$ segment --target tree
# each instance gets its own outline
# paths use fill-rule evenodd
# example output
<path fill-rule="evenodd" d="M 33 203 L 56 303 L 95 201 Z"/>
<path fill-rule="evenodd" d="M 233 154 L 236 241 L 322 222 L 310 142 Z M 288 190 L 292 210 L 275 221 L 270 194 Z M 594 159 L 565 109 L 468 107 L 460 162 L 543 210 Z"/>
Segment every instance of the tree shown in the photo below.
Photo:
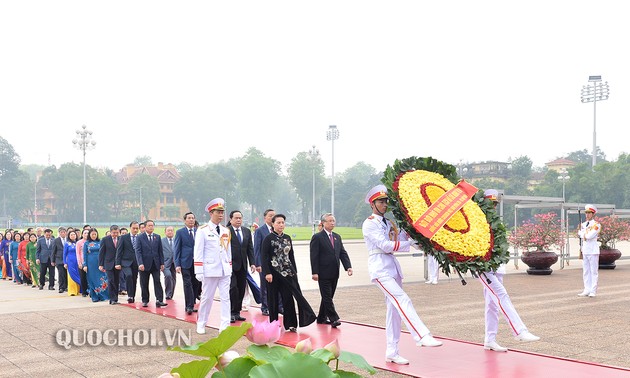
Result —
<path fill-rule="evenodd" d="M 4 138 L 0 137 L 0 189 L 3 193 L 2 199 L 3 215 L 7 217 L 7 210 L 6 206 L 7 202 L 7 192 L 15 179 L 19 174 L 20 157 L 15 151 L 12 145 Z"/>
<path fill-rule="evenodd" d="M 313 156 L 308 152 L 299 152 L 291 161 L 288 170 L 288 180 L 294 189 L 302 208 L 302 224 L 309 224 L 308 214 L 312 213 L 313 203 L 313 186 L 315 186 L 315 195 L 321 196 L 321 188 L 324 181 L 323 175 L 325 167 L 324 163 L 319 154 Z M 318 220 L 317 214 L 311 214 L 313 220 Z"/>
<path fill-rule="evenodd" d="M 272 205 L 269 201 L 273 194 L 274 185 L 279 176 L 280 164 L 277 160 L 267 157 L 260 151 L 251 146 L 240 160 L 237 174 L 241 195 L 247 203 L 252 205 L 252 210 L 251 218 L 254 219 L 254 214 L 263 212 L 261 211 Z"/>
<path fill-rule="evenodd" d="M 146 220 L 151 209 L 155 208 L 157 203 L 160 198 L 160 189 L 159 184 L 156 178 L 146 173 L 143 173 L 132 178 L 127 186 L 127 198 L 133 199 L 128 202 L 138 203 L 141 209 L 141 221 Z M 137 197 L 137 201 L 132 200 Z"/>
<path fill-rule="evenodd" d="M 511 161 L 511 172 L 512 176 L 528 179 L 532 172 L 532 166 L 533 164 L 530 158 L 526 156 L 521 156 Z"/>
<path fill-rule="evenodd" d="M 134 166 L 139 167 L 148 167 L 153 166 L 152 160 L 150 156 L 144 155 L 145 156 L 140 156 L 136 157 L 133 163 Z"/>
<path fill-rule="evenodd" d="M 592 165 L 592 153 L 590 153 L 585 149 L 572 152 L 567 155 L 566 159 L 573 161 L 577 163 L 584 163 L 590 166 Z M 606 156 L 599 147 L 596 148 L 597 154 L 597 162 L 606 162 Z"/>

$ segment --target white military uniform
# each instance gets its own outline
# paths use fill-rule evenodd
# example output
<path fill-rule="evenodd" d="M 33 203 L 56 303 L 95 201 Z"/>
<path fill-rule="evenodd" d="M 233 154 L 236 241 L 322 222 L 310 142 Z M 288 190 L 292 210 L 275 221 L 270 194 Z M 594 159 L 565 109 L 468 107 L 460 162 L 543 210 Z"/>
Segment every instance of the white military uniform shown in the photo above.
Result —
<path fill-rule="evenodd" d="M 437 284 L 438 282 L 439 268 L 439 264 L 437 260 L 433 255 L 429 254 L 428 254 L 426 259 L 427 263 L 428 279 L 425 283 L 430 284 Z"/>
<path fill-rule="evenodd" d="M 402 289 L 402 270 L 399 263 L 393 253 L 409 251 L 412 243 L 404 231 L 398 235 L 398 240 L 390 240 L 390 232 L 394 233 L 391 222 L 376 214 L 373 214 L 363 222 L 362 231 L 369 254 L 368 263 L 368 269 L 371 280 L 385 295 L 387 308 L 386 319 L 386 335 L 387 341 L 386 358 L 395 357 L 399 355 L 398 345 L 400 338 L 401 318 L 417 343 L 425 335 L 431 334 L 429 330 L 418 316 L 409 297 Z"/>
<path fill-rule="evenodd" d="M 498 331 L 499 317 L 499 312 L 501 312 L 506 320 L 512 332 L 515 336 L 527 330 L 527 328 L 516 311 L 503 284 L 503 277 L 506 271 L 505 265 L 503 264 L 494 272 L 486 272 L 486 276 L 492 282 L 490 283 L 482 276 L 478 277 L 484 288 L 485 306 L 485 333 L 484 344 L 496 341 L 496 336 Z"/>
<path fill-rule="evenodd" d="M 584 294 L 596 294 L 598 285 L 598 278 L 599 256 L 600 252 L 597 240 L 601 228 L 601 224 L 593 219 L 592 220 L 583 222 L 578 233 L 578 236 L 583 239 L 582 249 L 583 259 L 583 270 Z"/>
<path fill-rule="evenodd" d="M 194 269 L 195 275 L 203 274 L 201 299 L 198 313 L 197 326 L 205 327 L 209 317 L 215 293 L 218 287 L 221 303 L 221 320 L 219 328 L 219 333 L 230 325 L 231 312 L 230 307 L 230 283 L 232 271 L 232 262 L 230 240 L 230 233 L 229 229 L 221 225 L 214 224 L 210 221 L 207 227 L 199 228 L 196 234 L 194 249 Z M 217 226 L 219 227 L 221 233 L 217 233 Z"/>

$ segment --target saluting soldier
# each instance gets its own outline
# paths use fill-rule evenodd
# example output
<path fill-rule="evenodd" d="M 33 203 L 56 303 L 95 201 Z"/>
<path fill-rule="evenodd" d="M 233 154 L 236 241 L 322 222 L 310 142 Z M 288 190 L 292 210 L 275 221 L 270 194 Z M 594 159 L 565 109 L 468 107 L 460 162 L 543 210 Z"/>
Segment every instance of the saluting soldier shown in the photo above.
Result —
<path fill-rule="evenodd" d="M 582 223 L 578 232 L 578 236 L 583 240 L 582 248 L 583 262 L 583 276 L 584 290 L 577 296 L 584 297 L 595 297 L 598 285 L 598 273 L 600 249 L 597 241 L 599 233 L 601 229 L 601 224 L 594 219 L 597 208 L 591 204 L 585 205 L 586 221 Z"/>
<path fill-rule="evenodd" d="M 232 272 L 232 264 L 230 238 L 230 230 L 221 224 L 224 218 L 224 200 L 220 198 L 215 198 L 206 205 L 206 209 L 210 214 L 210 220 L 207 226 L 202 227 L 196 232 L 194 250 L 194 271 L 196 279 L 202 283 L 202 290 L 197 322 L 197 333 L 206 334 L 205 327 L 208 320 L 213 302 L 213 298 L 217 288 L 219 289 L 221 308 L 221 317 L 219 333 L 230 325 L 230 283 Z"/>
<path fill-rule="evenodd" d="M 386 362 L 404 365 L 409 364 L 408 360 L 400 355 L 398 346 L 401 330 L 401 321 L 404 321 L 407 328 L 411 333 L 418 346 L 437 347 L 443 343 L 432 337 L 429 330 L 419 317 L 410 299 L 401 286 L 403 277 L 401 266 L 394 255 L 395 252 L 407 252 L 415 242 L 410 241 L 406 232 L 398 230 L 393 223 L 384 216 L 387 211 L 388 205 L 387 191 L 384 185 L 377 185 L 368 192 L 364 201 L 372 207 L 373 214 L 364 221 L 362 228 L 365 243 L 369 253 L 368 262 L 368 270 L 372 282 L 384 293 L 387 305 L 386 322 L 386 336 L 387 340 L 386 357 Z"/>

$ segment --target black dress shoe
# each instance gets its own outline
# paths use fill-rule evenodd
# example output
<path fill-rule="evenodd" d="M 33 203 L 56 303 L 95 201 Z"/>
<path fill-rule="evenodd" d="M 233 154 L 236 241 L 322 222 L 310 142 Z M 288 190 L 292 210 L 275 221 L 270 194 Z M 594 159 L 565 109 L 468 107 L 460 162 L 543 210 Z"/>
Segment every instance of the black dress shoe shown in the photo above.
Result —
<path fill-rule="evenodd" d="M 238 321 L 246 321 L 246 318 L 239 315 L 238 315 L 234 317 L 236 318 L 235 319 Z"/>
<path fill-rule="evenodd" d="M 172 297 L 167 296 L 166 299 L 167 300 L 172 300 Z"/>
<path fill-rule="evenodd" d="M 142 305 L 142 307 L 148 307 L 148 302 L 143 302 Z"/>
<path fill-rule="evenodd" d="M 118 301 L 116 301 L 110 300 L 110 305 L 117 305 L 118 303 Z"/>
<path fill-rule="evenodd" d="M 230 321 L 230 323 L 235 323 L 236 321 L 235 316 L 231 316 Z"/>
<path fill-rule="evenodd" d="M 262 310 L 262 315 L 265 316 L 269 316 L 269 311 L 267 310 Z"/>
<path fill-rule="evenodd" d="M 48 286 L 50 287 L 47 289 L 51 290 L 55 290 L 55 288 L 53 287 Z"/>
<path fill-rule="evenodd" d="M 167 303 L 161 301 L 157 301 L 156 303 L 156 307 L 163 307 L 167 306 Z"/>
<path fill-rule="evenodd" d="M 133 298 L 128 298 L 127 301 L 129 303 L 134 303 L 135 301 L 135 299 Z"/>
<path fill-rule="evenodd" d="M 59 289 L 58 291 L 59 293 L 63 293 L 64 292 L 63 289 Z"/>
<path fill-rule="evenodd" d="M 193 309 L 191 308 L 186 308 L 186 310 L 185 310 L 188 315 L 191 315 L 193 313 Z"/>
<path fill-rule="evenodd" d="M 39 288 L 39 290 L 43 290 L 43 286 L 40 285 Z"/>
<path fill-rule="evenodd" d="M 321 321 L 317 320 L 317 324 L 331 324 L 331 321 L 329 320 Z"/>
<path fill-rule="evenodd" d="M 194 312 L 198 312 L 198 309 L 194 309 L 194 307 L 192 311 Z"/>
<path fill-rule="evenodd" d="M 336 328 L 341 325 L 341 322 L 339 320 L 335 320 L 337 321 L 331 322 L 331 326 L 332 328 Z"/>

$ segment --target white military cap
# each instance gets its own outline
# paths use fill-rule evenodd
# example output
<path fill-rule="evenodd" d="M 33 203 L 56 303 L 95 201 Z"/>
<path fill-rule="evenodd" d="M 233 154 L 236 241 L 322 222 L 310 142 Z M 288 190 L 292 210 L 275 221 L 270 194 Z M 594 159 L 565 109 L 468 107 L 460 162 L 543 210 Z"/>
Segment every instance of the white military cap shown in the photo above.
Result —
<path fill-rule="evenodd" d="M 498 201 L 498 196 L 499 194 L 497 190 L 495 189 L 488 189 L 484 191 L 484 197 L 492 201 Z"/>
<path fill-rule="evenodd" d="M 381 184 L 374 187 L 368 191 L 368 192 L 365 198 L 365 203 L 370 204 L 374 201 L 378 199 L 387 198 L 387 190 L 385 186 Z"/>
<path fill-rule="evenodd" d="M 212 199 L 206 206 L 206 211 L 211 212 L 214 210 L 225 210 L 224 203 L 225 201 L 221 198 L 214 198 L 216 199 Z"/>
<path fill-rule="evenodd" d="M 589 212 L 597 213 L 597 207 L 591 204 L 587 204 L 586 206 L 585 204 L 585 211 L 591 211 Z"/>

